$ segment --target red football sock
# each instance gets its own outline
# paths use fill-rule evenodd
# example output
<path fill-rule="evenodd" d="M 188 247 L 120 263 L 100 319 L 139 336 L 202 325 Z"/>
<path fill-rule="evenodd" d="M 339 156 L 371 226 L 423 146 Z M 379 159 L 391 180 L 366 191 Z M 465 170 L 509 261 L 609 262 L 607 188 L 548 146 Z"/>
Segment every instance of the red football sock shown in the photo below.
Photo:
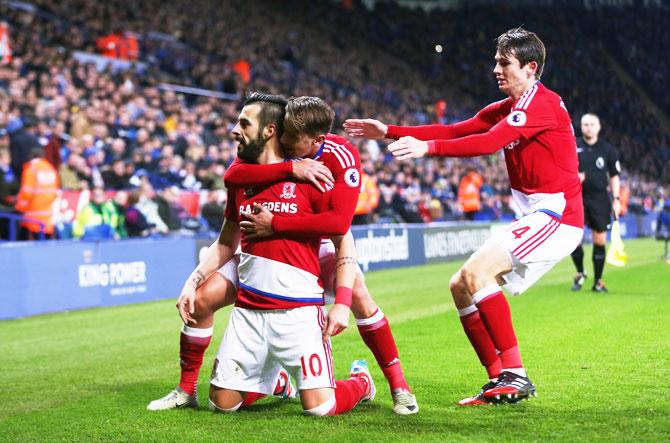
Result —
<path fill-rule="evenodd" d="M 180 336 L 180 362 L 181 370 L 179 386 L 189 395 L 195 394 L 199 374 L 203 361 L 203 357 L 205 352 L 208 347 L 211 340 L 211 328 L 207 337 L 201 337 L 195 336 L 182 332 Z M 204 329 L 200 331 L 208 331 Z"/>
<path fill-rule="evenodd" d="M 240 406 L 240 408 L 248 407 L 257 401 L 267 396 L 264 394 L 253 392 L 247 392 Z"/>
<path fill-rule="evenodd" d="M 481 364 L 486 368 L 489 379 L 497 378 L 502 370 L 502 364 L 497 352 L 496 348 L 481 318 L 478 310 L 460 317 L 464 330 L 480 360 Z"/>
<path fill-rule="evenodd" d="M 338 415 L 351 410 L 357 405 L 368 390 L 368 381 L 363 377 L 355 376 L 345 380 L 337 380 L 335 392 L 336 405 L 329 415 Z"/>
<path fill-rule="evenodd" d="M 500 290 L 480 300 L 477 304 L 482 320 L 495 346 L 500 352 L 500 357 L 503 368 L 521 368 L 523 366 L 513 326 L 510 308 L 507 300 Z"/>
<path fill-rule="evenodd" d="M 404 377 L 396 345 L 388 320 L 379 308 L 372 316 L 366 319 L 358 319 L 356 320 L 361 337 L 373 354 L 389 384 L 391 391 L 400 390 L 411 391 Z"/>

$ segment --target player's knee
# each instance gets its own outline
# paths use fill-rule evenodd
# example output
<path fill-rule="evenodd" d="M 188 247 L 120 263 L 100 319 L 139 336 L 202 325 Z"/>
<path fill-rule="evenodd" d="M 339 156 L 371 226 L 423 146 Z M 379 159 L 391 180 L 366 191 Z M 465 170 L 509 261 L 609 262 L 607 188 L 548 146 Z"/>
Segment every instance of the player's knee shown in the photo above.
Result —
<path fill-rule="evenodd" d="M 470 294 L 474 294 L 479 288 L 478 281 L 478 277 L 476 273 L 472 269 L 468 268 L 462 268 L 460 271 L 462 284 L 464 288 L 464 291 Z"/>
<path fill-rule="evenodd" d="M 463 279 L 462 270 L 458 270 L 451 278 L 450 283 L 450 290 L 453 297 L 456 297 L 465 292 L 466 292 L 466 288 L 465 283 Z"/>
<path fill-rule="evenodd" d="M 241 406 L 243 401 L 238 392 L 237 395 L 231 395 L 233 393 L 229 391 L 220 389 L 210 390 L 209 403 L 209 409 L 215 412 L 229 413 L 237 411 Z"/>
<path fill-rule="evenodd" d="M 336 400 L 335 395 L 332 395 L 331 398 L 322 403 L 315 407 L 307 409 L 303 409 L 303 414 L 310 416 L 327 416 L 334 415 L 336 408 Z"/>
<path fill-rule="evenodd" d="M 213 308 L 211 302 L 211 297 L 207 296 L 209 295 L 206 287 L 203 287 L 197 291 L 196 296 L 194 303 L 194 311 L 193 316 L 197 318 L 203 315 L 209 314 L 213 312 Z"/>
<path fill-rule="evenodd" d="M 214 412 L 226 413 L 230 413 L 235 412 L 241 407 L 242 403 L 242 401 L 230 407 L 227 407 L 223 405 L 219 405 L 215 400 L 209 399 L 209 409 Z"/>

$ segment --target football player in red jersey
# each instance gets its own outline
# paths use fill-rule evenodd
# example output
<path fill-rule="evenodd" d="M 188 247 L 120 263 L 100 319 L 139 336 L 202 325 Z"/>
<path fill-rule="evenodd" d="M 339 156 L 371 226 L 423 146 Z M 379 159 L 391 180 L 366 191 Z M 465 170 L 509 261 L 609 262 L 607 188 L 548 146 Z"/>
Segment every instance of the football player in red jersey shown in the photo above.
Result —
<path fill-rule="evenodd" d="M 349 380 L 334 381 L 330 344 L 323 310 L 324 290 L 319 280 L 319 237 L 303 238 L 279 234 L 260 241 L 250 241 L 243 232 L 240 237 L 239 221 L 243 215 L 261 207 L 271 212 L 289 217 L 303 217 L 328 208 L 330 193 L 322 193 L 309 184 L 281 181 L 268 186 L 252 188 L 229 187 L 225 221 L 218 242 L 190 276 L 190 280 L 199 281 L 215 272 L 235 255 L 237 247 L 241 244 L 238 290 L 234 309 L 218 353 L 211 380 L 210 407 L 221 412 L 232 412 L 274 391 L 274 381 L 284 367 L 298 384 L 304 413 L 317 416 L 336 415 L 349 411 L 362 401 L 373 400 L 375 393 L 374 385 L 365 361 L 355 361 L 351 367 Z M 238 156 L 246 161 L 266 164 L 284 162 L 279 142 L 283 118 L 269 120 L 262 114 L 269 108 L 282 109 L 282 97 L 255 93 L 248 99 L 232 132 L 239 145 Z M 348 312 L 355 272 L 352 262 L 338 271 L 338 287 L 335 304 Z M 338 236 L 334 239 L 345 253 L 344 258 L 353 258 L 354 246 L 352 234 L 348 231 L 344 237 Z"/>
<path fill-rule="evenodd" d="M 345 139 L 329 133 L 335 114 L 323 100 L 313 97 L 299 97 L 290 100 L 286 108 L 285 130 L 282 139 L 284 146 L 289 146 L 287 156 L 312 159 L 264 165 L 236 161 L 225 174 L 227 186 L 250 188 L 266 186 L 272 183 L 294 177 L 312 181 L 325 178 L 325 188 L 331 192 L 330 206 L 324 212 L 293 218 L 274 214 L 262 208 L 257 214 L 246 214 L 239 225 L 248 240 L 260 239 L 277 233 L 303 237 L 315 237 L 339 235 L 347 232 L 352 220 L 360 185 L 360 162 L 357 150 Z M 181 336 L 181 379 L 178 389 L 149 405 L 150 410 L 178 408 L 180 400 L 172 401 L 175 392 L 195 399 L 195 386 L 202 362 L 202 358 L 211 338 L 214 311 L 234 302 L 237 283 L 237 263 L 235 258 L 210 277 L 197 290 L 186 288 L 177 304 L 185 324 Z M 418 413 L 418 405 L 404 377 L 397 349 L 388 320 L 370 296 L 361 269 L 357 266 L 357 273 L 353 290 L 351 307 L 361 336 L 373 353 L 389 383 L 394 403 L 393 412 L 404 415 Z M 332 297 L 336 269 L 351 259 L 337 260 L 332 242 L 322 242 L 320 253 L 322 276 L 328 294 Z M 332 334 L 347 327 L 348 313 L 335 303 L 328 313 L 327 331 Z M 296 167 L 300 168 L 298 177 Z"/>
<path fill-rule="evenodd" d="M 507 31 L 498 37 L 494 71 L 500 91 L 508 95 L 506 99 L 490 104 L 470 119 L 455 124 L 406 127 L 386 125 L 374 119 L 346 120 L 345 128 L 350 135 L 377 139 L 386 137 L 399 140 L 389 145 L 389 150 L 400 160 L 418 158 L 426 155 L 460 157 L 487 155 L 503 149 L 514 200 L 524 215 L 505 229 L 498 232 L 473 254 L 451 279 L 450 288 L 464 329 L 489 377 L 489 381 L 477 395 L 461 400 L 460 405 L 489 404 L 495 402 L 516 402 L 535 395 L 535 388 L 524 369 L 512 322 L 509 305 L 501 290 L 501 284 L 514 295 L 522 293 L 579 244 L 582 235 L 584 218 L 574 132 L 568 112 L 560 96 L 540 83 L 545 57 L 545 47 L 537 35 L 522 28 Z"/>

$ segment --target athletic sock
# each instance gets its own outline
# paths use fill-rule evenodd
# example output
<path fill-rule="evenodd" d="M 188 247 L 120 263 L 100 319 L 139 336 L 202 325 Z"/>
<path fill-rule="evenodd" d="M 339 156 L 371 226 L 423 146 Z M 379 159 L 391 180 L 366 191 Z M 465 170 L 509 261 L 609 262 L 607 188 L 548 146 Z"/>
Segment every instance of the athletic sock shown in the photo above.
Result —
<path fill-rule="evenodd" d="M 389 384 L 391 391 L 403 390 L 410 391 L 411 390 L 404 377 L 395 341 L 388 320 L 380 309 L 378 309 L 371 317 L 364 319 L 356 319 L 359 332 L 363 340 L 373 354 L 376 360 Z"/>
<path fill-rule="evenodd" d="M 248 407 L 257 401 L 267 396 L 264 394 L 253 392 L 247 392 L 240 406 L 240 408 Z"/>
<path fill-rule="evenodd" d="M 358 404 L 368 391 L 369 387 L 369 382 L 366 377 L 359 376 L 349 377 L 349 380 L 337 380 L 336 383 L 335 394 L 336 404 L 329 415 L 338 415 L 351 410 Z"/>
<path fill-rule="evenodd" d="M 593 245 L 593 252 L 592 256 L 594 269 L 594 282 L 596 282 L 602 278 L 603 271 L 605 263 L 606 249 L 604 245 Z"/>
<path fill-rule="evenodd" d="M 201 329 L 189 327 L 184 324 L 180 337 L 180 365 L 181 369 L 179 387 L 189 395 L 193 396 L 196 391 L 198 377 L 203 361 L 204 354 L 208 347 L 212 337 L 213 327 Z"/>
<path fill-rule="evenodd" d="M 518 345 L 513 326 L 510 308 L 506 298 L 498 285 L 491 285 L 484 288 L 473 295 L 473 299 L 480 313 L 481 318 L 492 340 L 494 345 L 499 352 L 501 362 L 503 368 L 522 368 L 523 366 Z"/>
<path fill-rule="evenodd" d="M 571 257 L 576 268 L 578 273 L 584 274 L 583 258 L 584 260 L 584 251 L 582 246 L 581 244 L 571 253 Z"/>
<path fill-rule="evenodd" d="M 473 305 L 457 310 L 464 330 L 481 363 L 485 368 L 490 379 L 497 378 L 502 369 L 502 364 L 498 353 L 475 305 Z"/>
<path fill-rule="evenodd" d="M 527 373 L 525 369 L 523 368 L 505 368 L 502 370 L 513 373 L 520 376 L 528 378 L 527 377 Z"/>

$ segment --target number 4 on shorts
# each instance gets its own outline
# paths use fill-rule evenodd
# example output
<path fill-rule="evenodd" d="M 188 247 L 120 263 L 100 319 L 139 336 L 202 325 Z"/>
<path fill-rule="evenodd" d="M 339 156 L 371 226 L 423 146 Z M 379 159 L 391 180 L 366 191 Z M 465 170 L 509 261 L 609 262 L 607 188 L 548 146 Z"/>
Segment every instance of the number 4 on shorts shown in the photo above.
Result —
<path fill-rule="evenodd" d="M 530 228 L 529 226 L 526 226 L 512 230 L 512 232 L 515 236 L 516 239 L 518 239 L 522 237 L 526 232 L 530 230 Z"/>

